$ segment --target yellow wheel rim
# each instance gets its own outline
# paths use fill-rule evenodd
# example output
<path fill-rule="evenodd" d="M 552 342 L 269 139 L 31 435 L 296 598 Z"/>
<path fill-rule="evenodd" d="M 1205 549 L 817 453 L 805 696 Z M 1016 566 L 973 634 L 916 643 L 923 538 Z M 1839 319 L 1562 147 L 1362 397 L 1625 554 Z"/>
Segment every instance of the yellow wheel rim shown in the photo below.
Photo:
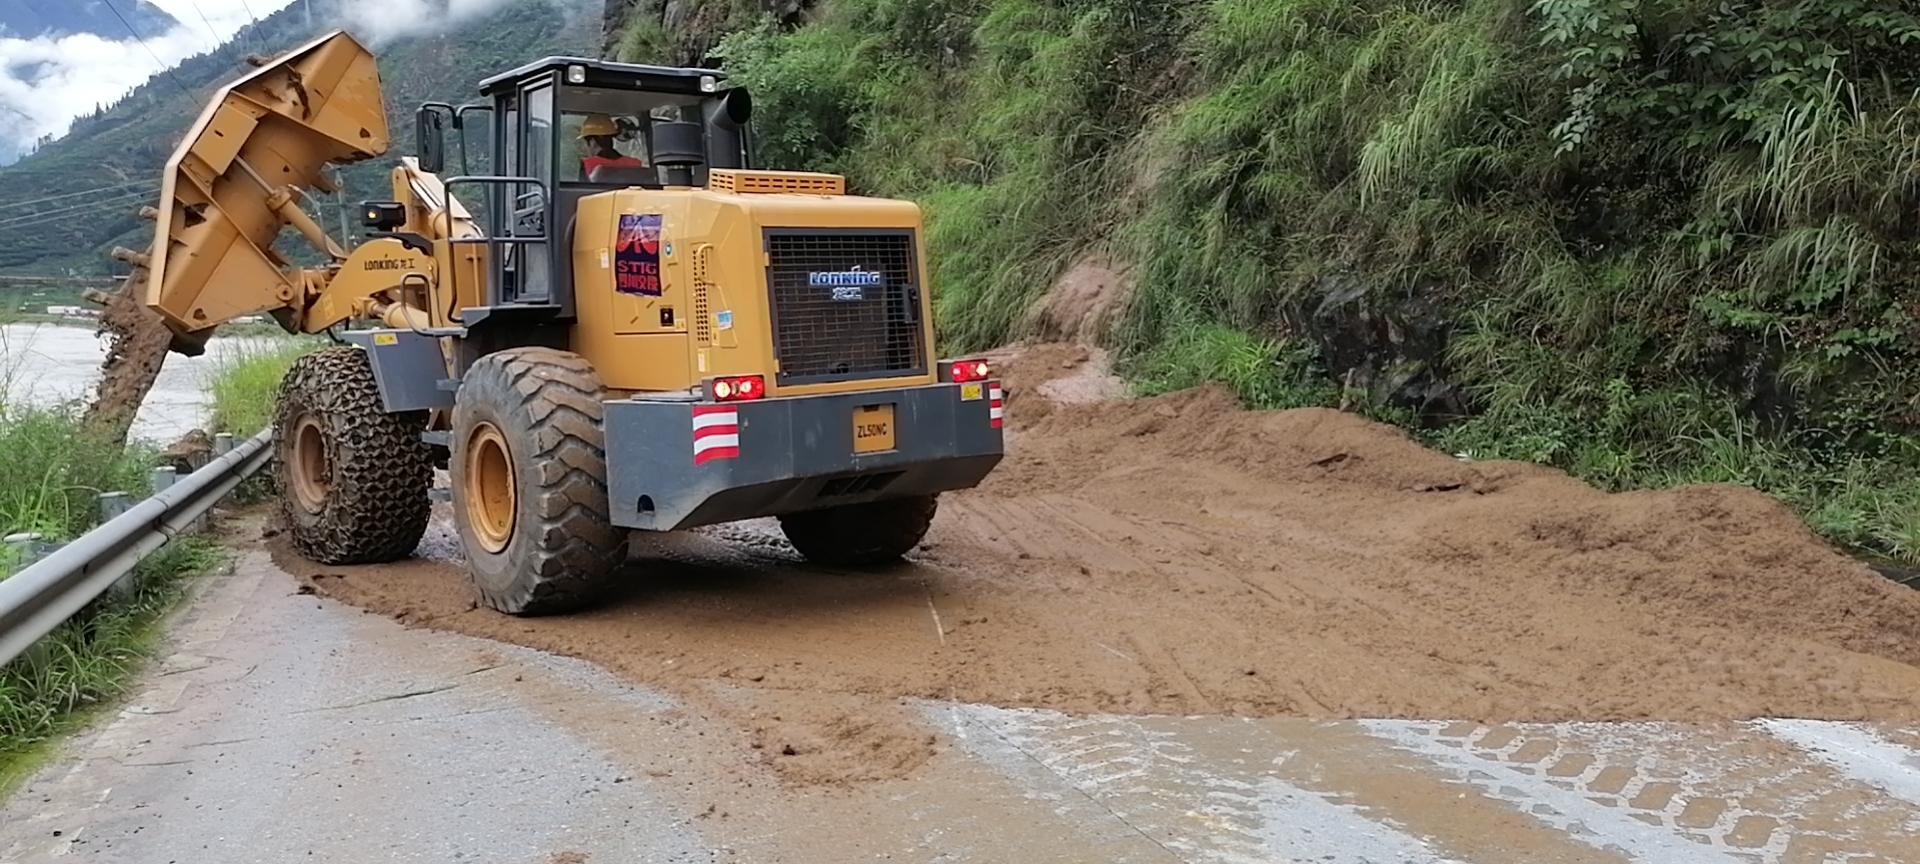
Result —
<path fill-rule="evenodd" d="M 492 424 L 483 422 L 475 426 L 468 435 L 466 447 L 464 496 L 466 510 L 476 538 L 488 552 L 498 553 L 505 549 L 512 536 L 515 519 L 516 499 L 513 469 L 503 434 Z"/>
<path fill-rule="evenodd" d="M 324 509 L 331 486 L 331 473 L 324 431 L 318 418 L 311 414 L 303 414 L 298 419 L 293 428 L 289 464 L 291 469 L 292 489 L 296 502 L 309 513 L 319 513 Z"/>

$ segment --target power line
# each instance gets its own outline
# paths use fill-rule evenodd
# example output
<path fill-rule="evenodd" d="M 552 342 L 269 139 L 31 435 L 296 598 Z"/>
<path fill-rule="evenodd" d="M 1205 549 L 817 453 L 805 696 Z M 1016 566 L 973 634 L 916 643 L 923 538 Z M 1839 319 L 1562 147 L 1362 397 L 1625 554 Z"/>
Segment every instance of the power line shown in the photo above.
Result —
<path fill-rule="evenodd" d="M 118 215 L 126 215 L 125 206 L 128 202 L 118 202 L 121 206 L 88 210 L 82 210 L 42 217 L 37 216 L 30 219 L 10 219 L 0 223 L 0 234 L 6 234 L 26 227 L 23 223 L 32 223 L 36 226 L 72 226 L 75 220 L 97 220 Z"/>
<path fill-rule="evenodd" d="M 104 192 L 131 188 L 138 186 L 153 186 L 156 182 L 151 179 L 124 182 L 119 184 L 24 201 L 12 201 L 0 202 L 0 211 L 15 208 L 61 200 Z"/>
<path fill-rule="evenodd" d="M 260 42 L 263 49 L 267 47 L 265 36 L 259 29 L 259 19 L 252 12 L 245 0 L 240 0 L 243 9 L 249 16 L 250 22 L 253 26 L 253 31 L 256 41 Z"/>
<path fill-rule="evenodd" d="M 40 212 L 7 217 L 0 220 L 0 227 L 60 217 L 66 219 L 109 213 L 124 209 L 127 204 L 147 197 L 152 194 L 152 190 L 138 190 L 109 198 L 96 200 Z"/>
<path fill-rule="evenodd" d="M 160 58 L 151 48 L 116 7 L 111 0 L 105 0 L 106 4 L 116 17 L 121 21 L 128 31 L 142 46 L 163 70 L 168 77 L 181 89 L 183 93 L 191 97 L 193 93 L 174 73 L 172 67 Z"/>
<path fill-rule="evenodd" d="M 210 53 L 219 49 L 222 41 L 211 22 L 205 14 L 203 9 L 196 0 L 188 0 L 198 15 L 206 26 L 209 33 L 212 38 Z"/>
<path fill-rule="evenodd" d="M 101 203 L 105 201 L 135 196 L 152 194 L 158 191 L 159 183 L 151 181 L 143 181 L 87 191 L 91 193 L 112 193 L 103 197 L 79 201 L 69 201 L 59 206 L 55 211 L 41 210 L 40 213 L 61 211 Z M 24 202 L 11 203 L 6 206 L 23 206 L 81 197 L 81 193 L 72 193 L 64 196 L 52 196 L 48 198 Z M 4 216 L 11 220 L 17 214 Z"/>
<path fill-rule="evenodd" d="M 9 230 L 27 223 L 43 224 L 66 223 L 76 219 L 95 219 L 112 216 L 116 214 L 125 215 L 125 207 L 136 199 L 114 202 L 113 206 L 106 206 L 57 211 L 47 214 L 36 214 L 26 217 L 11 217 L 5 220 L 0 220 L 0 231 Z"/>

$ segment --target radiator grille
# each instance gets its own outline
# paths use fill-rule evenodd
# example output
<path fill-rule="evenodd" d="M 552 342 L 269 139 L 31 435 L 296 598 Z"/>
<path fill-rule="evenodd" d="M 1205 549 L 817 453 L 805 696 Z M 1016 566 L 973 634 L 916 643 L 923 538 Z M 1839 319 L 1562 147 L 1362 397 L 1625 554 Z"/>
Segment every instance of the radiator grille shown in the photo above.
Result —
<path fill-rule="evenodd" d="M 780 384 L 801 384 L 871 377 L 919 374 L 925 369 L 912 231 L 810 232 L 768 231 L 768 277 Z"/>

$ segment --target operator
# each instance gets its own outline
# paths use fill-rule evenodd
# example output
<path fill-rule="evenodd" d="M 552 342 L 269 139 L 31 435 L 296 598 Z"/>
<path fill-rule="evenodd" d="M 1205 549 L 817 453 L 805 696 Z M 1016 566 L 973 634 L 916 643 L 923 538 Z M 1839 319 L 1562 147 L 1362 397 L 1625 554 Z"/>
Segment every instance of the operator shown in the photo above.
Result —
<path fill-rule="evenodd" d="M 591 114 L 583 122 L 578 135 L 586 144 L 588 155 L 582 158 L 583 177 L 591 178 L 593 170 L 605 165 L 632 167 L 644 167 L 644 163 L 636 157 L 620 153 L 614 146 L 614 138 L 619 131 L 613 120 L 607 114 Z"/>

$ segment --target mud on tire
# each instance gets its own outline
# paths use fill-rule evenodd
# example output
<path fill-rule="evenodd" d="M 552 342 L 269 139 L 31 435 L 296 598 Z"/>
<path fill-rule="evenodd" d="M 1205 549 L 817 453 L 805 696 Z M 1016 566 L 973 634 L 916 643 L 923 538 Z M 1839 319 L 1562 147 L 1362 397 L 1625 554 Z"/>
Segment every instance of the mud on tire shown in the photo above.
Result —
<path fill-rule="evenodd" d="M 412 555 L 429 521 L 431 503 L 427 495 L 433 479 L 429 453 L 420 437 L 427 420 L 426 412 L 389 413 L 382 406 L 370 363 L 362 348 L 332 347 L 306 354 L 295 361 L 280 384 L 274 427 L 271 474 L 291 543 L 298 554 L 320 563 L 338 565 L 388 562 Z"/>
<path fill-rule="evenodd" d="M 476 591 L 485 604 L 502 612 L 518 615 L 548 614 L 581 608 L 600 598 L 626 551 L 626 533 L 609 521 L 602 415 L 603 384 L 591 365 L 574 353 L 539 347 L 522 347 L 482 356 L 465 374 L 452 415 L 452 448 L 449 460 L 454 514 Z"/>
<path fill-rule="evenodd" d="M 835 566 L 856 566 L 880 564 L 896 560 L 917 545 L 929 529 L 937 508 L 937 494 L 848 505 L 785 515 L 779 518 L 784 534 L 795 549 L 810 561 Z"/>

